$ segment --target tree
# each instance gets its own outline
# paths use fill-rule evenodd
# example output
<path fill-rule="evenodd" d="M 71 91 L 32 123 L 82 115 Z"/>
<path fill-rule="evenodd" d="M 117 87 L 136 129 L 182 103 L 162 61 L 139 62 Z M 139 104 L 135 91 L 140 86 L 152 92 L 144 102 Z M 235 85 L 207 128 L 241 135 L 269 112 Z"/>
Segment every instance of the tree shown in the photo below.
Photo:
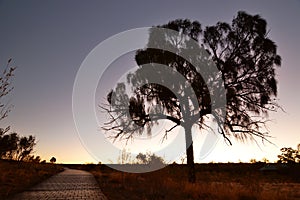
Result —
<path fill-rule="evenodd" d="M 3 133 L 3 129 L 1 129 L 3 134 L 1 135 L 0 136 L 0 158 L 3 159 L 12 159 L 16 158 L 15 153 L 16 153 L 18 149 L 19 135 L 18 137 L 17 133 L 13 133 L 7 134 Z"/>
<path fill-rule="evenodd" d="M 33 152 L 34 148 L 36 144 L 34 136 L 30 135 L 28 137 L 24 136 L 20 137 L 17 133 L 13 132 L 14 133 L 8 133 L 10 134 L 5 133 L 2 135 L 0 135 L 0 157 L 1 159 L 5 159 L 21 161 L 25 161 L 25 160 L 29 161 Z"/>
<path fill-rule="evenodd" d="M 26 160 L 28 161 L 32 160 L 35 156 L 31 156 L 33 149 L 36 144 L 34 136 L 30 135 L 28 137 L 24 136 L 25 137 L 20 137 L 17 133 L 13 132 L 14 133 L 8 133 L 10 128 L 9 126 L 5 128 L 0 128 L 0 159 L 6 159 L 22 161 Z M 8 104 L 5 99 L 12 90 L 13 90 L 12 81 L 16 67 L 12 66 L 11 63 L 12 59 L 9 59 L 0 76 L 0 120 L 2 120 L 8 116 L 8 114 L 11 110 L 12 105 Z M 37 157 L 39 161 L 39 159 L 41 158 Z"/>
<path fill-rule="evenodd" d="M 121 164 L 127 164 L 131 163 L 131 153 L 129 152 L 124 148 L 120 153 L 119 157 L 118 158 L 118 163 Z"/>
<path fill-rule="evenodd" d="M 41 157 L 39 156 L 35 156 L 37 157 L 32 156 L 30 160 L 31 162 L 36 163 L 40 163 L 41 161 Z"/>
<path fill-rule="evenodd" d="M 163 158 L 153 153 L 148 152 L 144 154 L 143 153 L 139 153 L 136 157 L 137 160 L 139 164 L 144 164 L 158 167 L 160 166 L 164 166 L 165 164 L 165 162 Z"/>
<path fill-rule="evenodd" d="M 0 120 L 2 120 L 7 117 L 7 116 L 11 109 L 11 105 L 7 104 L 6 101 L 5 97 L 14 89 L 11 85 L 12 77 L 14 76 L 14 72 L 16 68 L 17 67 L 12 67 L 11 64 L 12 59 L 9 59 L 6 65 L 0 75 Z M 0 158 L 4 157 L 7 152 L 9 152 L 13 151 L 17 148 L 16 145 L 16 141 L 17 139 L 16 134 L 11 134 L 7 135 L 7 134 L 10 129 L 10 127 L 6 127 L 8 128 L 0 128 Z"/>
<path fill-rule="evenodd" d="M 15 72 L 16 67 L 11 66 L 11 63 L 12 59 L 9 59 L 5 67 L 0 76 L 0 120 L 1 120 L 7 117 L 8 114 L 11 110 L 11 105 L 7 104 L 5 98 L 13 89 L 12 84 L 12 79 L 14 75 L 14 70 Z"/>
<path fill-rule="evenodd" d="M 35 144 L 36 146 L 35 137 L 31 135 L 30 135 L 27 137 L 24 136 L 19 139 L 17 154 L 17 160 L 19 161 L 23 161 L 24 159 L 29 157 L 29 156 L 33 151 Z"/>
<path fill-rule="evenodd" d="M 262 157 L 262 162 L 265 163 L 269 163 L 269 160 L 268 159 L 264 157 L 263 159 Z"/>
<path fill-rule="evenodd" d="M 54 157 L 53 156 L 50 160 L 50 161 L 52 164 L 56 162 L 56 158 Z"/>
<path fill-rule="evenodd" d="M 109 113 L 110 119 L 108 126 L 103 126 L 104 130 L 109 131 L 113 138 L 123 138 L 128 139 L 133 138 L 134 134 L 141 134 L 145 128 L 151 136 L 151 127 L 163 119 L 173 122 L 174 126 L 167 130 L 164 137 L 179 125 L 185 129 L 185 137 L 189 182 L 195 182 L 195 176 L 192 134 L 192 126 L 198 126 L 200 130 L 210 128 L 207 124 L 209 116 L 213 118 L 218 127 L 218 131 L 230 145 L 229 135 L 241 140 L 260 138 L 268 141 L 268 132 L 264 128 L 267 121 L 267 115 L 269 111 L 276 111 L 279 107 L 276 102 L 277 90 L 277 82 L 275 78 L 275 68 L 281 65 L 281 57 L 276 53 L 277 46 L 268 36 L 266 21 L 258 15 L 250 15 L 244 12 L 238 12 L 231 24 L 220 22 L 213 26 L 207 26 L 203 31 L 199 22 L 179 19 L 157 27 L 176 31 L 178 35 L 167 32 L 161 34 L 154 28 L 150 29 L 147 47 L 137 51 L 135 59 L 140 68 L 127 76 L 127 83 L 120 83 L 107 96 L 109 107 L 101 106 Z M 184 77 L 186 81 L 175 81 L 167 86 L 151 82 L 147 77 L 149 73 L 158 78 L 161 83 L 165 83 L 169 77 L 161 75 L 164 70 L 157 67 L 157 63 L 167 66 L 174 71 L 178 72 Z M 126 84 L 134 88 L 133 96 L 129 98 L 126 92 Z M 211 60 L 220 72 L 209 74 L 211 67 Z M 187 89 L 186 84 L 190 85 L 196 97 L 191 98 Z M 218 99 L 226 99 L 225 108 L 218 107 Z M 224 95 L 218 91 L 223 86 L 226 91 Z M 191 65 L 192 62 L 200 66 L 201 72 L 197 71 L 197 66 Z M 174 54 L 163 49 L 173 49 Z M 195 55 L 189 52 L 200 52 Z M 157 47 L 152 49 L 153 43 Z M 178 55 L 185 54 L 185 58 Z M 204 80 L 205 75 L 210 78 Z M 210 88 L 216 89 L 210 92 Z"/>
<path fill-rule="evenodd" d="M 294 163 L 299 163 L 300 161 L 300 151 L 294 149 L 290 147 L 289 148 L 283 147 L 285 148 L 281 148 L 280 151 L 282 152 L 281 155 L 278 155 L 279 160 L 277 161 L 280 163 L 289 163 L 287 164 Z"/>
<path fill-rule="evenodd" d="M 5 99 L 9 93 L 13 90 L 12 83 L 12 77 L 14 76 L 14 72 L 16 68 L 16 67 L 11 66 L 11 63 L 12 59 L 9 59 L 6 65 L 0 75 L 0 121 L 7 117 L 11 109 L 11 105 L 8 104 Z M 18 137 L 17 139 L 17 134 L 13 133 L 11 134 L 7 134 L 10 129 L 10 127 L 5 127 L 7 128 L 0 128 L 0 159 L 1 159 L 6 156 L 9 152 L 13 152 L 17 147 L 17 143 Z"/>

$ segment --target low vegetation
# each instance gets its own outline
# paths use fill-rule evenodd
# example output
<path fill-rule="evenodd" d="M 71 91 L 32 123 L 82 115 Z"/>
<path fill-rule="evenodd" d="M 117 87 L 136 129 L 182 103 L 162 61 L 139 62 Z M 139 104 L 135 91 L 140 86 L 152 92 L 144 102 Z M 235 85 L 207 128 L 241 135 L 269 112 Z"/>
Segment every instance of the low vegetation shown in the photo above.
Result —
<path fill-rule="evenodd" d="M 14 194 L 23 191 L 32 186 L 38 183 L 63 170 L 62 166 L 47 163 L 27 162 L 16 161 L 0 160 L 0 199 L 5 199 Z"/>
<path fill-rule="evenodd" d="M 262 172 L 258 170 L 266 164 L 260 162 L 253 164 L 240 163 L 236 164 L 231 163 L 225 164 L 200 164 L 196 165 L 196 170 L 197 182 L 193 184 L 187 181 L 187 166 L 183 165 L 173 164 L 154 172 L 139 174 L 120 172 L 112 169 L 104 165 L 95 165 L 89 164 L 80 168 L 92 172 L 96 178 L 105 195 L 110 199 L 134 199 L 191 199 L 234 199 L 287 199 L 300 198 L 300 182 L 300 166 L 296 164 L 291 166 L 287 170 L 272 172 Z"/>

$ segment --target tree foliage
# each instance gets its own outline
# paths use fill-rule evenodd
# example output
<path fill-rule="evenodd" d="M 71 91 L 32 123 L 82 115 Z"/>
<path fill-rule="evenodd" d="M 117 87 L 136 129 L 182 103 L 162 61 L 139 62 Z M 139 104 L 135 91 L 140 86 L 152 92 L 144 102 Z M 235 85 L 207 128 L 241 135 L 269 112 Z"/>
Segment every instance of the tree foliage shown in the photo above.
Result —
<path fill-rule="evenodd" d="M 54 157 L 53 156 L 50 160 L 51 163 L 55 163 L 56 162 L 56 158 Z"/>
<path fill-rule="evenodd" d="M 280 151 L 283 152 L 279 155 L 278 156 L 279 159 L 278 162 L 283 163 L 300 163 L 300 151 L 292 148 L 290 147 L 283 147 L 285 148 L 281 148 Z"/>
<path fill-rule="evenodd" d="M 34 156 L 30 155 L 33 153 L 34 148 L 36 144 L 35 137 L 31 135 L 27 136 L 20 136 L 16 133 L 15 132 L 11 133 L 7 133 L 9 129 L 3 130 L 5 129 L 0 129 L 0 159 L 5 159 L 21 161 L 30 161 L 34 159 Z"/>
<path fill-rule="evenodd" d="M 143 153 L 139 153 L 136 157 L 137 160 L 139 164 L 144 164 L 154 166 L 159 166 L 157 167 L 164 166 L 166 164 L 163 158 L 153 153 L 148 152 L 144 154 Z"/>
<path fill-rule="evenodd" d="M 195 182 L 193 147 L 191 127 L 197 124 L 200 129 L 209 128 L 207 117 L 212 116 L 218 126 L 218 131 L 230 144 L 229 135 L 241 140 L 260 138 L 267 141 L 268 133 L 264 126 L 267 121 L 267 115 L 269 111 L 276 111 L 279 107 L 276 102 L 277 90 L 277 82 L 275 76 L 276 67 L 281 65 L 281 58 L 277 53 L 277 45 L 268 37 L 267 22 L 258 15 L 251 15 L 244 12 L 238 12 L 237 16 L 233 19 L 231 24 L 219 21 L 215 26 L 208 26 L 203 30 L 199 22 L 179 19 L 157 27 L 169 29 L 179 32 L 179 36 L 165 34 L 159 35 L 154 29 L 150 29 L 148 44 L 146 48 L 137 51 L 135 59 L 140 68 L 134 73 L 129 74 L 127 78 L 127 84 L 134 88 L 134 94 L 130 98 L 126 93 L 126 83 L 119 83 L 114 91 L 110 92 L 107 96 L 110 108 L 104 108 L 109 114 L 111 121 L 103 128 L 110 132 L 114 138 L 132 138 L 136 134 L 141 134 L 144 127 L 151 136 L 151 127 L 161 119 L 167 119 L 174 123 L 173 127 L 166 131 L 165 135 L 172 131 L 176 126 L 182 126 L 185 131 L 187 154 L 187 162 L 190 168 L 189 177 L 190 182 Z M 187 82 L 174 81 L 171 88 L 161 84 L 151 83 L 145 75 L 156 63 L 162 64 L 180 73 L 191 86 L 196 96 L 196 100 L 192 100 L 182 90 Z M 203 75 L 211 69 L 211 60 L 220 72 L 212 74 L 208 80 L 203 80 Z M 220 108 L 216 111 L 212 109 L 219 98 L 226 98 L 225 109 Z M 212 85 L 216 88 L 224 87 L 226 91 L 226 97 L 222 97 L 218 91 L 209 91 L 208 85 Z M 151 71 L 152 75 L 159 77 L 161 82 L 169 78 L 160 75 L 161 71 L 157 68 Z M 193 59 L 200 67 L 200 72 L 190 63 Z M 175 53 L 163 50 L 164 46 L 173 49 Z M 188 55 L 185 59 L 179 56 L 179 52 Z M 188 54 L 192 51 L 199 51 L 198 55 Z M 211 94 L 217 96 L 214 101 Z M 129 106 L 129 112 L 123 112 Z M 191 41 L 197 41 L 197 46 Z M 145 70 L 144 64 L 149 64 Z M 222 78 L 222 84 L 217 77 Z M 155 44 L 158 48 L 151 48 Z M 201 53 L 203 49 L 207 52 Z"/>

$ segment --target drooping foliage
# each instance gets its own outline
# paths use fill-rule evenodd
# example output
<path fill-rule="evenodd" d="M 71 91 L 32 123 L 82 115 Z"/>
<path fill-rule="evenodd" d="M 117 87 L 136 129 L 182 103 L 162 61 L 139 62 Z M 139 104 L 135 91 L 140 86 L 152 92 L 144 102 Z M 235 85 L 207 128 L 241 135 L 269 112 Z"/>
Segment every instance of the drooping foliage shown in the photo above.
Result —
<path fill-rule="evenodd" d="M 174 126 L 166 131 L 166 135 L 178 126 L 182 126 L 185 130 L 187 154 L 187 162 L 191 169 L 189 179 L 192 183 L 195 180 L 193 151 L 193 145 L 190 128 L 194 125 L 198 125 L 200 129 L 209 128 L 207 124 L 207 116 L 212 116 L 218 126 L 218 131 L 230 143 L 229 136 L 233 136 L 241 140 L 258 138 L 267 139 L 267 133 L 264 127 L 267 120 L 268 111 L 276 111 L 279 107 L 276 101 L 277 91 L 276 68 L 281 65 L 281 58 L 277 53 L 277 45 L 268 37 L 267 22 L 258 15 L 251 15 L 244 12 L 238 12 L 237 16 L 233 19 L 231 24 L 220 22 L 213 26 L 207 26 L 203 31 L 199 22 L 179 19 L 157 27 L 168 29 L 178 32 L 179 34 L 173 34 L 157 32 L 154 28 L 149 30 L 149 38 L 147 47 L 136 52 L 135 60 L 140 67 L 137 71 L 127 76 L 127 85 L 134 88 L 134 94 L 130 98 L 126 93 L 126 83 L 119 83 L 116 89 L 107 95 L 110 108 L 104 108 L 110 115 L 111 121 L 103 128 L 110 132 L 114 138 L 133 138 L 135 133 L 141 134 L 144 127 L 151 135 L 151 128 L 159 119 L 167 119 L 174 122 Z M 163 75 L 163 68 L 159 69 L 157 63 L 168 67 L 185 77 L 185 82 L 175 80 L 172 84 L 167 86 L 162 84 L 153 83 L 147 79 L 147 73 L 154 77 L 158 77 L 160 83 L 166 83 L 169 77 Z M 190 98 L 183 89 L 189 84 L 197 98 Z M 225 109 L 216 107 L 218 99 L 226 99 Z M 219 73 L 210 73 L 213 64 L 218 69 Z M 225 96 L 217 89 L 225 87 Z M 211 92 L 209 88 L 216 88 Z M 197 67 L 190 63 L 196 63 Z M 178 55 L 185 55 L 184 58 Z"/>

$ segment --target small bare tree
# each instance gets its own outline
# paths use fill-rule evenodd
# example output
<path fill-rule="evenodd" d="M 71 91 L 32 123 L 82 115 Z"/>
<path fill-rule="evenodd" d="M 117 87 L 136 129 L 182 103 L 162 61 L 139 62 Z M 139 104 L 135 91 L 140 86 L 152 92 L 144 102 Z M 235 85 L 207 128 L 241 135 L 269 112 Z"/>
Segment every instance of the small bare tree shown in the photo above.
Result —
<path fill-rule="evenodd" d="M 14 76 L 14 72 L 16 68 L 17 67 L 13 67 L 11 64 L 12 59 L 9 59 L 5 67 L 0 75 L 0 120 L 1 120 L 7 117 L 9 112 L 11 111 L 11 109 L 12 105 L 11 105 L 6 101 L 5 97 L 13 90 L 12 81 L 12 77 Z"/>

